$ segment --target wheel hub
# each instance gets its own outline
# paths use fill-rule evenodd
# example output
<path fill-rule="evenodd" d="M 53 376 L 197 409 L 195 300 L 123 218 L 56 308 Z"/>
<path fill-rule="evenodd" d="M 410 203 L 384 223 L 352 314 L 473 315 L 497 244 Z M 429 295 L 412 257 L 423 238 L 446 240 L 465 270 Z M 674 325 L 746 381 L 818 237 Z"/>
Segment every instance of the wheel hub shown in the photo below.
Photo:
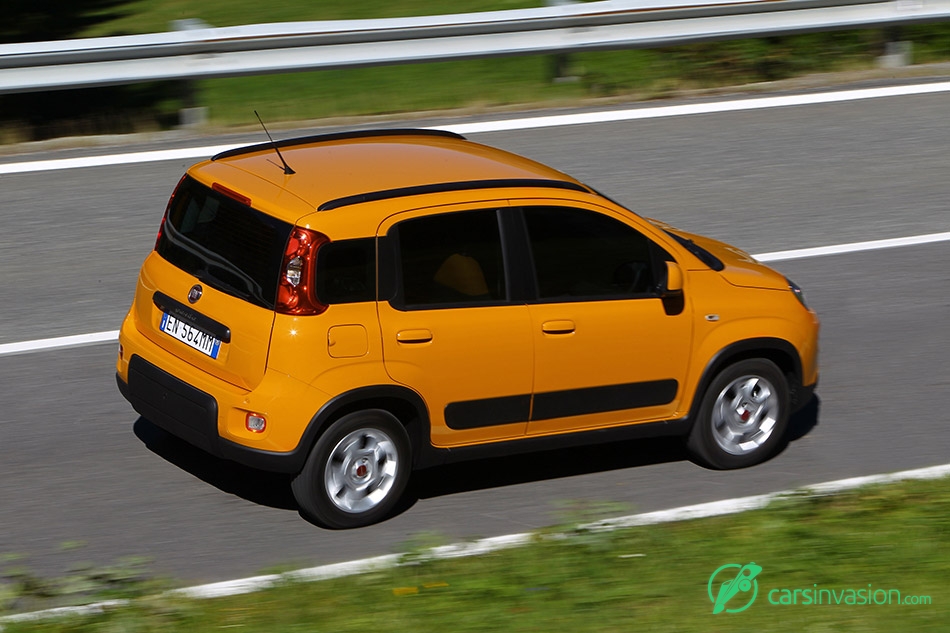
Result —
<path fill-rule="evenodd" d="M 394 484 L 398 466 L 398 456 L 395 444 L 387 434 L 378 429 L 361 429 L 344 436 L 331 452 L 324 473 L 324 485 L 328 498 L 341 510 L 353 513 L 365 512 L 375 507 L 387 497 Z"/>
<path fill-rule="evenodd" d="M 777 422 L 779 413 L 779 400 L 776 391 L 769 381 L 762 377 L 747 375 L 731 381 L 720 393 L 713 408 L 712 419 L 714 437 L 718 445 L 726 452 L 733 455 L 743 455 L 755 451 L 769 439 Z"/>
<path fill-rule="evenodd" d="M 754 414 L 757 407 L 751 403 L 747 402 L 743 402 L 736 410 L 738 416 L 742 422 L 748 422 L 750 418 Z"/>

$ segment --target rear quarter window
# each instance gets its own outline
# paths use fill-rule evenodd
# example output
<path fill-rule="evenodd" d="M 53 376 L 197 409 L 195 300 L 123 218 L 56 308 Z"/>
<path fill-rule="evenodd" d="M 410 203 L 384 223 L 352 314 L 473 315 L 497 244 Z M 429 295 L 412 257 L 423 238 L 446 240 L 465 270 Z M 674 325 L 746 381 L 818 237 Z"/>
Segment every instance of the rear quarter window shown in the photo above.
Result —
<path fill-rule="evenodd" d="M 318 252 L 316 280 L 316 289 L 318 300 L 326 305 L 372 301 L 376 299 L 376 241 L 374 237 L 331 242 L 322 246 Z"/>

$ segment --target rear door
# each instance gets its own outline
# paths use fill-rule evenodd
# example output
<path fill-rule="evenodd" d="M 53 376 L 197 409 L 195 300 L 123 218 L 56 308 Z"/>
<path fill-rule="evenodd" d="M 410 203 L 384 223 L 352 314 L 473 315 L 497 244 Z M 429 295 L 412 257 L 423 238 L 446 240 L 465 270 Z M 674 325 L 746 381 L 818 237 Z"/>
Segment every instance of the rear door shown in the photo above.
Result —
<path fill-rule="evenodd" d="M 154 251 L 143 265 L 135 301 L 135 316 L 138 329 L 156 344 L 190 364 L 234 385 L 248 389 L 259 383 L 265 371 L 280 269 L 291 225 L 251 208 L 251 201 L 240 194 L 221 187 L 214 190 L 186 176 L 172 198 Z"/>
<path fill-rule="evenodd" d="M 381 279 L 386 269 L 393 275 L 390 282 L 381 281 L 381 288 L 389 287 L 390 296 L 380 297 L 379 312 L 386 369 L 392 379 L 421 393 L 429 409 L 432 444 L 447 447 L 521 437 L 525 432 L 529 414 L 533 364 L 533 346 L 527 305 L 514 301 L 501 239 L 500 220 L 506 203 L 461 207 L 444 207 L 400 214 L 381 225 Z"/>

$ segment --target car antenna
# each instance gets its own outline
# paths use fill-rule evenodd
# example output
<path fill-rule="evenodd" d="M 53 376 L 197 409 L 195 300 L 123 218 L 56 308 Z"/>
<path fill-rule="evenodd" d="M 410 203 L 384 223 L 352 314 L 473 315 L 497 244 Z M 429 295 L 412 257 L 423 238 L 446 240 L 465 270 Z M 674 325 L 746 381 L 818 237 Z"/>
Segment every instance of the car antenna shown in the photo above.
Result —
<path fill-rule="evenodd" d="M 285 175 L 291 175 L 296 173 L 286 162 L 281 154 L 278 146 L 274 141 L 257 111 L 254 109 L 254 113 L 258 119 L 267 136 L 274 148 L 282 164 Z"/>

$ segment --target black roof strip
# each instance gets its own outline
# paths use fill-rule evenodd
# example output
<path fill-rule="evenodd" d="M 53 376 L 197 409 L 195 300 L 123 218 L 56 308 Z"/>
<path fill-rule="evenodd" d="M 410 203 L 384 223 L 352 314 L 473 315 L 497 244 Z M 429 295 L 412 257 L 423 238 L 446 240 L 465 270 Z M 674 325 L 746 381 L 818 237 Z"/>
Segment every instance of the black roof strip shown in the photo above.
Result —
<path fill-rule="evenodd" d="M 456 133 L 444 130 L 405 128 L 383 129 L 357 130 L 293 138 L 278 141 L 274 143 L 262 143 L 233 149 L 218 153 L 211 158 L 212 161 L 270 149 L 272 150 L 275 145 L 279 148 L 290 147 L 300 145 L 349 139 L 396 136 L 434 136 L 465 140 L 465 137 Z"/>
<path fill-rule="evenodd" d="M 321 204 L 317 210 L 324 211 L 361 203 L 430 193 L 497 188 L 522 187 L 540 187 L 562 189 L 591 193 L 587 187 L 574 182 L 543 179 L 494 179 L 440 183 L 405 187 L 352 195 L 330 200 Z"/>

